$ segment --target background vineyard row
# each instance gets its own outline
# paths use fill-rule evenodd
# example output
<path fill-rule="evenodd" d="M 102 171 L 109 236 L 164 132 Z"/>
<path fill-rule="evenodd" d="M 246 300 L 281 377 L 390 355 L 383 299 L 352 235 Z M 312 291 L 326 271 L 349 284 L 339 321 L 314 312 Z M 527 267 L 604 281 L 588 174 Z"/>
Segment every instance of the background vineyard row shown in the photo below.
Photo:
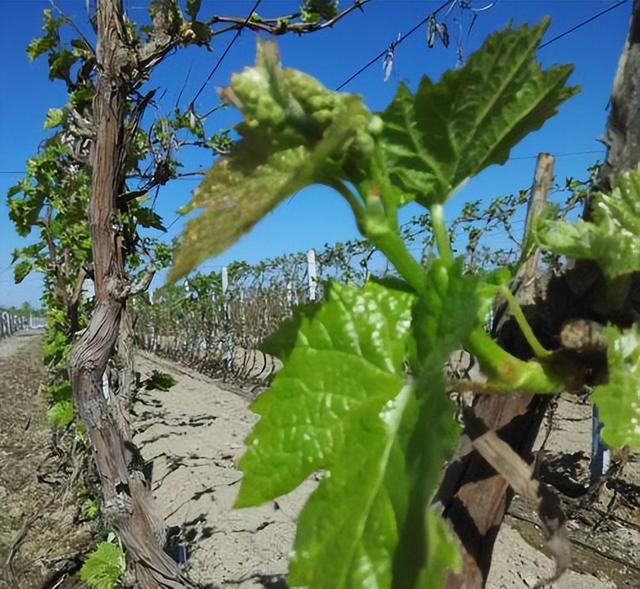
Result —
<path fill-rule="evenodd" d="M 261 341 L 276 330 L 298 305 L 322 299 L 326 283 L 331 280 L 362 286 L 372 275 L 381 278 L 390 275 L 391 270 L 373 246 L 365 240 L 354 240 L 325 246 L 311 254 L 316 262 L 309 262 L 310 252 L 290 253 L 254 264 L 236 262 L 209 272 L 191 275 L 184 283 L 164 286 L 137 300 L 135 306 L 137 343 L 141 348 L 191 367 L 211 376 L 233 381 L 262 382 L 277 368 L 276 360 L 258 350 Z M 493 198 L 488 206 L 480 207 L 480 201 L 468 203 L 451 225 L 452 241 L 458 254 L 464 255 L 468 271 L 475 272 L 515 263 L 521 246 L 521 234 L 530 191 L 524 190 L 516 194 Z M 416 257 L 427 265 L 433 246 L 429 215 L 414 216 L 401 227 L 403 237 Z M 585 184 L 569 178 L 563 187 L 556 186 L 553 192 L 564 199 L 563 216 L 576 207 Z"/>

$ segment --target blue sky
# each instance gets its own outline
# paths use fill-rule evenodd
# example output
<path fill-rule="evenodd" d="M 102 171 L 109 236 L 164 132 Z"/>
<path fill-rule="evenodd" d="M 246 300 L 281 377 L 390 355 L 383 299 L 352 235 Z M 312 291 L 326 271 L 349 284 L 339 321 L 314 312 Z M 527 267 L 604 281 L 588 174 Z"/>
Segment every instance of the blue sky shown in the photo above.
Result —
<path fill-rule="evenodd" d="M 536 154 L 543 151 L 557 154 L 556 175 L 561 182 L 566 176 L 585 177 L 587 166 L 603 156 L 604 148 L 598 141 L 606 122 L 608 97 L 626 32 L 631 1 L 595 21 L 540 50 L 539 57 L 543 64 L 572 63 L 576 66 L 570 82 L 582 86 L 582 92 L 564 105 L 558 115 L 516 147 L 506 166 L 490 168 L 467 184 L 448 206 L 448 216 L 454 216 L 466 199 L 486 199 L 530 186 Z M 10 263 L 12 250 L 29 242 L 17 236 L 8 220 L 5 193 L 20 177 L 20 171 L 46 135 L 42 125 L 48 108 L 65 104 L 64 85 L 48 81 L 46 58 L 30 64 L 24 50 L 29 41 L 40 33 L 42 10 L 50 5 L 47 0 L 2 0 L 3 16 L 0 26 L 0 68 L 5 84 L 0 96 L 0 227 L 0 305 L 38 301 L 42 280 L 36 275 L 28 277 L 21 285 L 13 285 Z M 362 13 L 356 12 L 330 30 L 303 37 L 282 37 L 278 39 L 284 65 L 301 69 L 318 77 L 328 87 L 335 88 L 403 32 L 408 30 L 442 3 L 438 0 L 372 0 Z M 330 190 L 312 187 L 287 200 L 225 253 L 202 264 L 201 270 L 217 269 L 231 260 L 257 261 L 291 251 L 298 251 L 358 236 L 348 207 Z M 427 49 L 425 30 L 420 30 L 397 47 L 393 76 L 384 83 L 381 63 L 375 64 L 343 89 L 363 94 L 371 110 L 380 110 L 388 104 L 400 80 L 415 86 L 423 73 L 437 79 L 445 69 L 456 66 L 455 47 Z M 495 6 L 480 15 L 464 45 L 466 54 L 479 46 L 486 35 L 508 23 L 536 22 L 548 13 L 553 19 L 546 38 L 550 39 L 612 4 L 615 0 L 499 0 Z M 160 115 L 172 108 L 183 85 L 183 106 L 201 86 L 230 37 L 221 36 L 214 39 L 212 54 L 201 48 L 187 48 L 171 56 L 157 69 L 149 87 L 167 89 L 157 108 Z M 254 61 L 256 36 L 245 30 L 197 102 L 202 112 L 219 103 L 214 87 L 225 86 L 231 74 Z M 176 218 L 176 210 L 187 201 L 196 181 L 178 180 L 161 190 L 155 209 L 170 223 Z M 201 17 L 218 13 L 245 17 L 255 1 L 202 0 Z M 259 13 L 266 17 L 296 11 L 297 2 L 286 0 L 263 0 Z M 84 0 L 57 0 L 57 4 L 84 29 L 86 17 Z M 233 110 L 211 116 L 206 126 L 209 133 L 224 129 L 238 120 Z M 132 19 L 145 19 L 147 0 L 123 0 Z M 201 154 L 184 153 L 185 171 L 212 163 Z M 167 239 L 181 232 L 183 224 L 181 219 L 170 228 Z M 484 7 L 490 0 L 474 0 L 471 5 Z M 403 219 L 419 211 L 408 207 Z M 453 34 L 457 25 L 450 17 L 449 27 Z"/>

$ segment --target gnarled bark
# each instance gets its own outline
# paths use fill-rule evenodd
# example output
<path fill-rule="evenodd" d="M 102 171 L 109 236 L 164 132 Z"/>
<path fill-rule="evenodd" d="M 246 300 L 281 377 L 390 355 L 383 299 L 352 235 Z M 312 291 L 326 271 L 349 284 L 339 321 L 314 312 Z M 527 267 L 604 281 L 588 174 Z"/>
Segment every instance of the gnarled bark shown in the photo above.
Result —
<path fill-rule="evenodd" d="M 103 384 L 104 375 L 115 349 L 130 288 L 124 272 L 123 254 L 115 220 L 117 195 L 123 184 L 123 167 L 126 145 L 124 134 L 124 115 L 131 73 L 134 67 L 132 53 L 126 45 L 120 0 L 99 0 L 97 5 L 98 65 L 99 76 L 94 104 L 96 132 L 92 149 L 92 183 L 88 215 L 91 234 L 95 284 L 95 305 L 89 326 L 72 350 L 69 363 L 69 373 L 77 409 L 92 444 L 103 493 L 105 515 L 117 531 L 125 546 L 136 575 L 136 586 L 144 589 L 162 587 L 180 588 L 188 586 L 177 565 L 163 550 L 165 525 L 154 509 L 151 491 L 142 473 L 138 452 L 133 443 L 127 421 L 121 413 L 110 386 Z M 120 375 L 118 388 L 122 391 L 130 386 L 130 380 Z"/>
<path fill-rule="evenodd" d="M 614 178 L 624 172 L 638 167 L 640 160 L 640 0 L 634 0 L 633 9 L 628 33 L 614 81 L 610 101 L 610 112 L 604 141 L 608 148 L 602 172 L 604 188 L 610 187 Z"/>

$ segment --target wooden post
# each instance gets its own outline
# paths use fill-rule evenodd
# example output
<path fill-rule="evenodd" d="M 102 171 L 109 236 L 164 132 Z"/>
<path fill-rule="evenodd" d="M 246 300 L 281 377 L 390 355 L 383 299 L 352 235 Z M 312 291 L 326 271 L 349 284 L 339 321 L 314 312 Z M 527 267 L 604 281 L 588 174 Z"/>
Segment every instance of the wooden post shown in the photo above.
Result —
<path fill-rule="evenodd" d="M 287 295 L 287 301 L 290 308 L 294 308 L 292 307 L 298 302 L 296 301 L 295 300 L 295 295 L 293 285 L 293 283 L 290 279 L 287 283 L 286 287 Z"/>
<path fill-rule="evenodd" d="M 317 272 L 315 251 L 311 248 L 307 253 L 308 294 L 309 301 L 315 301 L 317 294 Z"/>
<path fill-rule="evenodd" d="M 226 369 L 230 370 L 233 366 L 234 351 L 233 346 L 233 338 L 230 329 L 230 310 L 228 298 L 229 279 L 228 276 L 228 267 L 224 266 L 221 273 L 222 299 L 223 323 L 223 359 Z"/>
<path fill-rule="evenodd" d="M 508 483 L 499 475 L 474 451 L 469 451 L 468 439 L 462 439 L 456 458 L 451 461 L 445 473 L 438 496 L 444 514 L 457 534 L 463 549 L 463 565 L 460 574 L 449 573 L 446 585 L 447 589 L 482 589 L 486 583 L 496 537 L 512 496 Z M 501 437 L 522 456 L 529 453 L 537 435 L 547 402 L 545 397 L 520 393 L 508 396 L 494 395 L 477 395 L 473 401 L 474 412 L 491 430 L 500 431 Z M 537 161 L 524 234 L 528 235 L 535 218 L 546 204 L 548 191 L 552 179 L 554 158 L 548 154 L 540 154 Z M 511 321 L 505 305 L 496 310 L 494 328 L 495 337 L 505 348 L 519 356 L 531 353 L 517 326 Z M 511 289 L 524 308 L 534 303 L 536 295 L 537 256 L 533 255 L 521 265 L 512 283 Z"/>
<path fill-rule="evenodd" d="M 227 266 L 223 266 L 221 275 L 222 287 L 222 291 L 223 299 L 227 298 L 226 297 L 226 293 L 228 289 L 228 270 Z"/>
<path fill-rule="evenodd" d="M 291 308 L 292 304 L 292 294 L 293 289 L 291 280 L 288 280 L 286 284 L 286 301 Z"/>
<path fill-rule="evenodd" d="M 548 201 L 548 194 L 553 177 L 554 161 L 554 157 L 547 153 L 540 153 L 537 158 L 531 195 L 528 204 L 525 226 L 522 243 L 526 244 L 530 235 L 534 222 L 540 215 L 546 206 Z M 534 274 L 539 265 L 540 251 L 536 248 L 535 250 L 523 264 L 520 270 L 520 274 L 527 275 Z"/>
<path fill-rule="evenodd" d="M 363 284 L 363 286 L 367 284 L 370 277 L 370 273 L 368 265 L 368 262 L 369 256 L 362 258 L 361 266 L 362 264 L 364 271 Z"/>

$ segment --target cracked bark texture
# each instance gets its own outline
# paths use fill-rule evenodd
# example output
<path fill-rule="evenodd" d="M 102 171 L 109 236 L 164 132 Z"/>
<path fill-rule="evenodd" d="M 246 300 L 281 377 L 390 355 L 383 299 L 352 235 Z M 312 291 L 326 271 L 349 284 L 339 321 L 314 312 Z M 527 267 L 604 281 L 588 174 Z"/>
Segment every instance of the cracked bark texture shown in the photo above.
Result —
<path fill-rule="evenodd" d="M 616 177 L 626 171 L 638 168 L 640 161 L 640 0 L 634 0 L 629 29 L 613 84 L 610 102 L 610 111 L 604 141 L 608 149 L 603 169 L 603 188 L 608 189 Z"/>
<path fill-rule="evenodd" d="M 114 392 L 119 391 L 127 395 L 131 382 L 123 373 L 132 369 L 126 364 L 120 372 L 111 369 L 122 322 L 126 322 L 126 300 L 130 288 L 124 272 L 122 244 L 116 225 L 117 195 L 122 187 L 126 141 L 124 134 L 125 109 L 133 63 L 133 54 L 126 43 L 120 0 L 98 0 L 96 12 L 98 77 L 94 106 L 96 133 L 92 149 L 92 181 L 88 217 L 90 227 L 95 281 L 95 305 L 89 326 L 74 346 L 69 361 L 69 373 L 77 409 L 94 449 L 94 455 L 101 482 L 104 502 L 104 513 L 123 541 L 135 576 L 135 587 L 146 589 L 167 587 L 178 589 L 189 586 L 176 564 L 163 550 L 165 538 L 164 522 L 155 510 L 151 491 L 136 462 L 136 449 L 132 441 L 129 426 Z M 105 371 L 120 380 L 116 387 L 104 383 Z"/>

